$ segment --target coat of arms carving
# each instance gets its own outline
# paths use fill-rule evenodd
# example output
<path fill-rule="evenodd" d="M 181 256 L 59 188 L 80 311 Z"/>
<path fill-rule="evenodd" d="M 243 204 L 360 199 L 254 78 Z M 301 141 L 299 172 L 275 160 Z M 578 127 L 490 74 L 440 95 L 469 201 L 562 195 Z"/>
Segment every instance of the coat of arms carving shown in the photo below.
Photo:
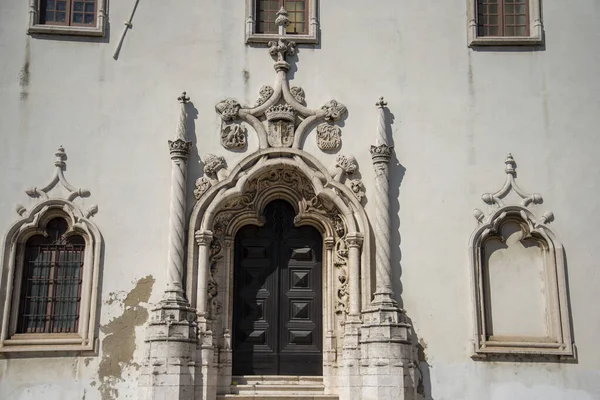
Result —
<path fill-rule="evenodd" d="M 267 136 L 268 142 L 271 147 L 291 147 L 294 141 L 295 115 L 295 111 L 292 106 L 285 104 L 275 105 L 266 110 L 265 114 L 267 118 L 268 126 Z"/>

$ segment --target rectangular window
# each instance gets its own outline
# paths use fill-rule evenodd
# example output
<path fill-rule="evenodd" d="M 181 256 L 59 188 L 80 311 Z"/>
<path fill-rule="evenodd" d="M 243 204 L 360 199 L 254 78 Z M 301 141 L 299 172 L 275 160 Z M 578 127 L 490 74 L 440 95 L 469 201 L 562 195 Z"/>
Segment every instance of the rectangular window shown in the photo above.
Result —
<path fill-rule="evenodd" d="M 66 26 L 96 26 L 97 0 L 42 0 L 40 4 L 40 24 Z"/>
<path fill-rule="evenodd" d="M 77 245 L 62 249 L 58 246 L 52 245 L 29 246 L 26 250 L 24 272 L 21 293 L 19 319 L 16 333 L 70 333 L 77 332 L 78 326 L 81 285 L 81 271 L 83 263 L 83 245 Z"/>
<path fill-rule="evenodd" d="M 308 7 L 305 0 L 258 0 L 256 13 L 257 17 L 257 33 L 262 34 L 278 34 L 278 28 L 275 23 L 276 14 L 283 6 L 288 13 L 288 17 L 292 23 L 286 28 L 286 34 L 296 34 L 303 35 L 307 34 Z"/>
<path fill-rule="evenodd" d="M 29 24 L 28 34 L 50 34 L 71 35 L 94 36 L 103 36 L 105 32 L 106 13 L 105 13 L 107 0 L 29 0 L 30 3 Z"/>
<path fill-rule="evenodd" d="M 541 0 L 468 0 L 468 46 L 488 45 L 492 46 L 515 45 L 538 45 L 543 43 L 543 28 L 541 16 Z"/>
<path fill-rule="evenodd" d="M 477 6 L 478 36 L 529 36 L 529 0 L 478 0 Z"/>

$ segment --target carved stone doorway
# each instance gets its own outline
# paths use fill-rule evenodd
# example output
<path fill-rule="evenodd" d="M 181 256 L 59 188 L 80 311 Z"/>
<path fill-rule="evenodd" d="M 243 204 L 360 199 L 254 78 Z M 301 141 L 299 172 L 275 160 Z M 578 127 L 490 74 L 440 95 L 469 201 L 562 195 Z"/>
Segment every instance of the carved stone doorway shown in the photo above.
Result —
<path fill-rule="evenodd" d="M 235 236 L 233 306 L 233 375 L 323 375 L 322 330 L 322 236 L 313 226 L 294 227 L 295 210 L 290 204 L 282 200 L 276 200 L 266 205 L 264 213 L 265 223 L 263 227 L 248 225 L 241 228 Z"/>

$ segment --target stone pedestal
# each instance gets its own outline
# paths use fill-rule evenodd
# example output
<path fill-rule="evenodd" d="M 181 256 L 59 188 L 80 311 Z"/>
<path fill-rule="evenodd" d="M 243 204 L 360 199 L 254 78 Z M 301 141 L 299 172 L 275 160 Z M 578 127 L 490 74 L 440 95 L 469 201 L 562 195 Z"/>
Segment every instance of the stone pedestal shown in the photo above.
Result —
<path fill-rule="evenodd" d="M 194 357 L 197 339 L 196 313 L 178 293 L 172 292 L 166 292 L 165 297 L 158 306 L 152 309 L 149 323 L 147 327 L 145 342 L 146 348 L 141 370 L 139 383 L 140 393 L 140 400 L 194 400 L 194 390 L 197 366 Z"/>
<path fill-rule="evenodd" d="M 363 311 L 363 324 L 361 328 L 361 356 L 362 400 L 416 400 L 418 382 L 420 375 L 417 367 L 416 348 L 411 342 L 411 325 L 407 322 L 403 311 L 399 309 L 395 301 L 386 294 L 376 294 L 374 299 L 369 308 Z"/>

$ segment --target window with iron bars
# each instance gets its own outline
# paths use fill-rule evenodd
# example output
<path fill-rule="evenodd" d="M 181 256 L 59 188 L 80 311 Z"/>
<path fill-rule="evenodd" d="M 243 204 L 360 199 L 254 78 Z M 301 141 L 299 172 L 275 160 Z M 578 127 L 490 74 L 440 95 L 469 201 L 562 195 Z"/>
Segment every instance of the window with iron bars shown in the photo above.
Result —
<path fill-rule="evenodd" d="M 85 244 L 84 239 L 78 235 L 66 235 L 68 228 L 67 222 L 61 218 L 55 218 L 47 223 L 45 235 L 36 235 L 29 238 L 26 243 L 20 295 L 18 316 L 16 333 L 74 333 L 78 331 Z"/>

